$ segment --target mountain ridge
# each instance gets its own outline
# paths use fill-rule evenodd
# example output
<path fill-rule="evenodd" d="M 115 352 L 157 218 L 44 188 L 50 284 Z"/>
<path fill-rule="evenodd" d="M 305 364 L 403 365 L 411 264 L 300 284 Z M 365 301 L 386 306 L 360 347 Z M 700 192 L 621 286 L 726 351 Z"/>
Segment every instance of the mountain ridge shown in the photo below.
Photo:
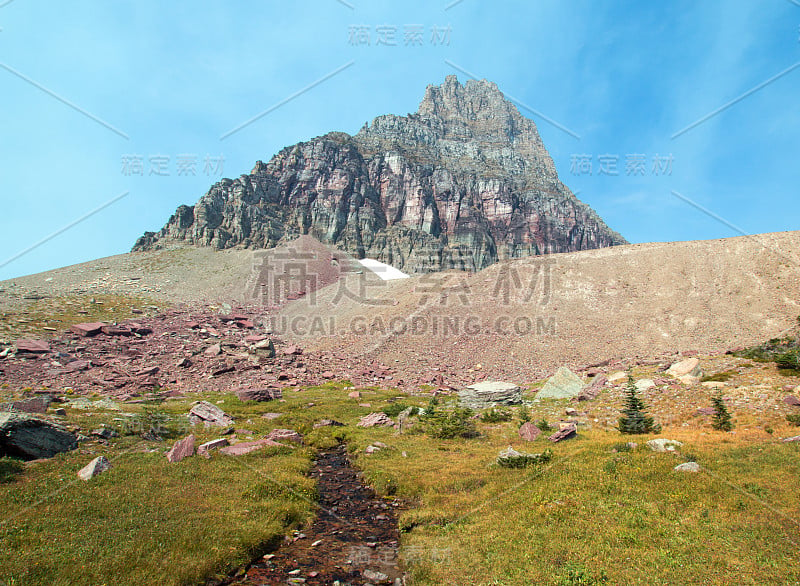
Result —
<path fill-rule="evenodd" d="M 283 148 L 267 163 L 258 160 L 250 174 L 218 182 L 193 206 L 180 206 L 159 233 L 147 232 L 134 244 L 133 251 L 154 250 L 184 244 L 225 248 L 272 248 L 305 233 L 356 255 L 382 261 L 408 272 L 427 272 L 450 269 L 477 271 L 502 259 L 606 247 L 626 243 L 624 238 L 609 228 L 589 206 L 579 201 L 561 181 L 533 121 L 523 117 L 492 82 L 469 80 L 463 85 L 450 75 L 441 86 L 429 85 L 417 112 L 406 116 L 383 115 L 364 125 L 355 136 L 337 131 Z"/>

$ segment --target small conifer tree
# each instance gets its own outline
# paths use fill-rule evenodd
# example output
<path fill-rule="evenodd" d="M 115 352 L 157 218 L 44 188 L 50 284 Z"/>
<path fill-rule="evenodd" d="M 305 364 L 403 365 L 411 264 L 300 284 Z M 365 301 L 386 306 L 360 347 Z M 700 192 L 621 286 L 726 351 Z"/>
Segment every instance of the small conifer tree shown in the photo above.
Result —
<path fill-rule="evenodd" d="M 619 420 L 618 428 L 621 433 L 632 434 L 658 433 L 661 429 L 660 425 L 655 424 L 653 417 L 647 415 L 645 405 L 637 393 L 633 377 L 629 375 L 624 403 L 624 407 L 622 411 L 623 415 Z"/>
<path fill-rule="evenodd" d="M 722 431 L 730 431 L 733 427 L 731 416 L 720 393 L 718 393 L 711 399 L 715 412 L 712 424 L 713 428 Z"/>

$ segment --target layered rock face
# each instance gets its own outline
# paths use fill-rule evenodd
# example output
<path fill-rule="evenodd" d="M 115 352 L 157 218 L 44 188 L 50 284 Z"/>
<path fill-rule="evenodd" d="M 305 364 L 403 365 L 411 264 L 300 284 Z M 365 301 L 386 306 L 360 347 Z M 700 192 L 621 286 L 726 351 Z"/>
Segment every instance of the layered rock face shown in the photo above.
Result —
<path fill-rule="evenodd" d="M 424 272 L 448 269 L 479 270 L 501 259 L 605 247 L 626 242 L 606 225 L 591 208 L 579 201 L 559 179 L 533 121 L 524 118 L 491 81 L 468 81 L 463 86 L 451 75 L 442 86 L 429 86 L 417 113 L 403 117 L 391 115 L 380 116 L 353 136 L 336 132 L 283 149 L 266 164 L 259 160 L 250 174 L 217 182 L 195 206 L 180 206 L 161 231 L 145 233 L 134 245 L 134 252 L 188 244 L 226 248 L 269 248 L 306 234 L 360 257 L 374 258 L 408 272 Z"/>

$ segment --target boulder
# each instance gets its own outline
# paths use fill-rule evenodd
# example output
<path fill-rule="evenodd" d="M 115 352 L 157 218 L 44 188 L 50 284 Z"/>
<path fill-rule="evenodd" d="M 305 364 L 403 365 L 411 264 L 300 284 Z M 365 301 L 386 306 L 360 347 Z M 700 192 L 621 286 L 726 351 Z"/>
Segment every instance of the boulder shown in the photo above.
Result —
<path fill-rule="evenodd" d="M 315 429 L 328 426 L 339 427 L 344 425 L 343 423 L 330 419 L 323 419 L 313 425 L 314 430 Z"/>
<path fill-rule="evenodd" d="M 15 345 L 18 353 L 22 353 L 41 354 L 50 352 L 50 346 L 46 341 L 38 340 L 18 340 Z"/>
<path fill-rule="evenodd" d="M 227 414 L 221 409 L 215 405 L 206 401 L 200 401 L 192 407 L 189 413 L 189 418 L 192 423 L 197 423 L 202 422 L 207 425 L 227 426 L 233 424 L 233 418 Z"/>
<path fill-rule="evenodd" d="M 647 390 L 656 386 L 654 381 L 651 379 L 641 379 L 636 381 L 634 385 L 637 391 L 643 391 Z"/>
<path fill-rule="evenodd" d="M 697 473 L 702 470 L 701 466 L 695 462 L 688 462 L 677 465 L 673 469 L 674 471 L 685 472 Z"/>
<path fill-rule="evenodd" d="M 277 442 L 282 440 L 285 441 L 289 441 L 300 444 L 303 443 L 303 439 L 302 435 L 295 431 L 290 429 L 274 429 L 267 435 L 267 439 L 272 440 Z"/>
<path fill-rule="evenodd" d="M 85 481 L 87 481 L 104 472 L 111 468 L 112 466 L 108 459 L 104 456 L 100 456 L 94 459 L 77 473 L 78 477 Z"/>
<path fill-rule="evenodd" d="M 69 330 L 74 333 L 82 337 L 91 337 L 100 333 L 106 324 L 99 322 L 94 322 L 90 323 L 81 323 L 70 326 Z"/>
<path fill-rule="evenodd" d="M 205 356 L 209 356 L 213 357 L 215 356 L 219 356 L 222 352 L 221 344 L 217 343 L 212 345 L 205 349 L 203 353 Z"/>
<path fill-rule="evenodd" d="M 519 436 L 523 439 L 527 441 L 534 441 L 538 438 L 542 431 L 531 422 L 524 422 L 520 427 L 518 431 Z"/>
<path fill-rule="evenodd" d="M 696 358 L 689 358 L 672 364 L 667 370 L 666 373 L 677 378 L 687 375 L 694 377 L 698 377 L 702 376 L 702 372 L 699 366 L 699 360 Z"/>
<path fill-rule="evenodd" d="M 615 382 L 627 379 L 627 373 L 623 371 L 618 371 L 609 375 L 607 380 L 611 383 L 615 383 Z"/>
<path fill-rule="evenodd" d="M 218 449 L 229 445 L 229 441 L 225 438 L 221 438 L 209 441 L 202 444 L 197 448 L 198 455 L 202 456 L 208 459 L 212 450 Z"/>
<path fill-rule="evenodd" d="M 800 435 L 796 436 L 795 436 L 783 439 L 782 442 L 800 442 Z"/>
<path fill-rule="evenodd" d="M 559 399 L 571 399 L 578 396 L 585 386 L 581 378 L 576 375 L 566 367 L 560 367 L 552 377 L 550 377 L 540 391 L 535 395 L 540 399 L 544 398 Z"/>
<path fill-rule="evenodd" d="M 361 397 L 361 393 L 358 391 L 350 391 L 352 392 L 348 393 L 348 398 L 355 399 L 360 399 Z"/>
<path fill-rule="evenodd" d="M 36 397 L 14 401 L 0 405 L 0 411 L 15 411 L 29 413 L 46 413 L 53 399 L 50 395 L 41 395 Z"/>
<path fill-rule="evenodd" d="M 384 412 L 375 412 L 377 413 L 372 413 L 361 418 L 357 426 L 362 427 L 389 426 L 394 425 L 394 422 Z"/>
<path fill-rule="evenodd" d="M 783 399 L 783 402 L 788 405 L 793 406 L 800 406 L 800 399 L 792 395 L 789 395 Z"/>
<path fill-rule="evenodd" d="M 256 353 L 260 356 L 267 358 L 273 358 L 275 355 L 275 348 L 272 339 L 263 339 L 256 342 L 253 347 Z"/>
<path fill-rule="evenodd" d="M 608 380 L 606 376 L 602 374 L 597 374 L 594 378 L 591 383 L 585 386 L 576 397 L 576 401 L 588 401 L 596 398 L 602 390 Z"/>
<path fill-rule="evenodd" d="M 60 453 L 72 450 L 77 447 L 77 439 L 75 435 L 61 426 L 25 413 L 8 412 L 10 413 L 0 413 L 0 455 L 6 455 L 17 456 L 28 460 L 48 458 Z"/>
<path fill-rule="evenodd" d="M 195 437 L 193 434 L 176 442 L 167 453 L 166 456 L 167 460 L 172 463 L 180 462 L 182 459 L 193 456 L 195 452 Z"/>
<path fill-rule="evenodd" d="M 566 426 L 560 430 L 553 434 L 548 438 L 551 442 L 556 443 L 569 438 L 576 436 L 577 432 L 577 427 L 575 423 L 571 423 Z"/>
<path fill-rule="evenodd" d="M 245 388 L 237 391 L 236 394 L 240 401 L 251 401 L 264 402 L 283 398 L 281 389 L 275 388 Z"/>
<path fill-rule="evenodd" d="M 649 440 L 646 444 L 653 452 L 674 452 L 683 445 L 681 442 L 664 438 L 656 438 L 658 439 Z"/>
<path fill-rule="evenodd" d="M 461 406 L 478 409 L 500 405 L 514 405 L 522 403 L 522 393 L 521 388 L 517 385 L 512 383 L 497 381 L 484 381 L 473 384 L 458 392 Z"/>

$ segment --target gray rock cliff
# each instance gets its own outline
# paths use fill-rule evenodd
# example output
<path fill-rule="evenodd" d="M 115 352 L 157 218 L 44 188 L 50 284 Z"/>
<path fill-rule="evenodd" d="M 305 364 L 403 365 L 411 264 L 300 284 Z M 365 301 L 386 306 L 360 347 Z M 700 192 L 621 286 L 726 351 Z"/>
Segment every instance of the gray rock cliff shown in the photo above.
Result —
<path fill-rule="evenodd" d="M 450 269 L 479 270 L 501 259 L 605 247 L 625 243 L 622 237 L 608 227 L 591 208 L 578 200 L 560 180 L 533 121 L 522 116 L 491 81 L 468 81 L 463 85 L 450 75 L 441 86 L 429 86 L 416 114 L 379 116 L 353 136 L 338 131 L 283 149 L 266 164 L 259 160 L 250 174 L 216 183 L 194 206 L 180 206 L 159 233 L 147 232 L 135 243 L 134 252 L 189 244 L 223 249 L 233 247 L 270 248 L 305 233 L 360 257 L 375 258 L 411 273 Z"/>

